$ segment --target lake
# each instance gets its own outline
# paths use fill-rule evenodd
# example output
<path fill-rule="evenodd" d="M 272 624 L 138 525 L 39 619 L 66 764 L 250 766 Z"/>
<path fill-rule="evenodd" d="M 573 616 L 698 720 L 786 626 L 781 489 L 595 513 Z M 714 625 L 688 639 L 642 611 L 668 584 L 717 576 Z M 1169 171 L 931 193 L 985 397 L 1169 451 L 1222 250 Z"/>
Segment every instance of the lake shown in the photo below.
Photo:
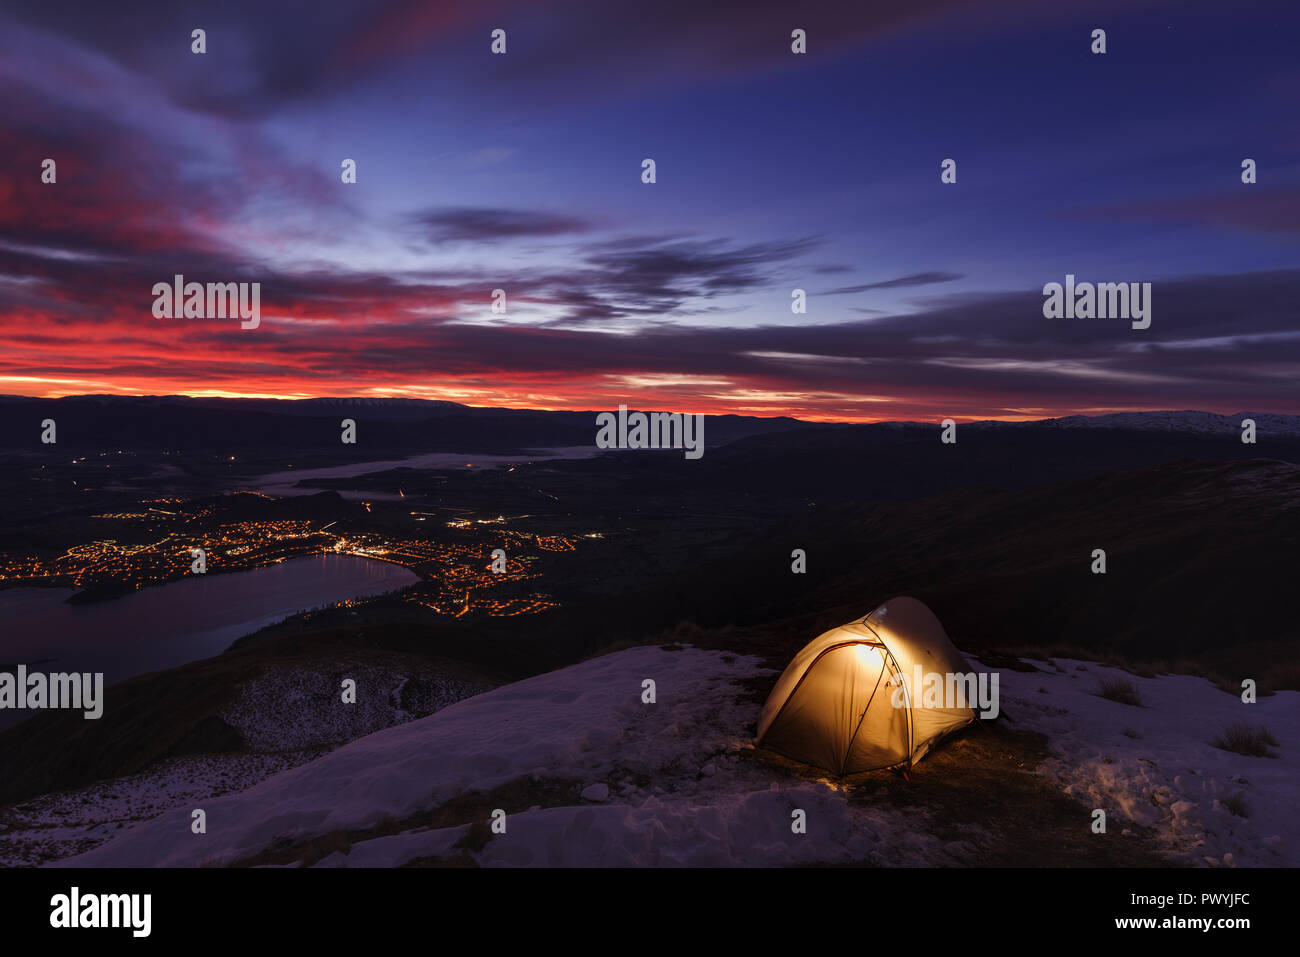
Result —
<path fill-rule="evenodd" d="M 269 495 L 280 496 L 295 496 L 312 494 L 320 490 L 310 485 L 313 480 L 347 478 L 402 468 L 427 469 L 494 468 L 537 461 L 591 458 L 603 451 L 593 446 L 584 446 L 548 448 L 520 454 L 493 454 L 436 452 L 422 454 L 401 459 L 370 461 L 334 466 L 295 470 L 291 469 L 259 476 L 240 485 Z M 353 490 L 340 490 L 341 497 L 352 499 L 397 499 L 397 495 Z"/>
<path fill-rule="evenodd" d="M 347 555 L 326 554 L 295 559 L 249 571 L 194 577 L 144 589 L 110 601 L 73 605 L 64 603 L 70 589 L 22 588 L 0 591 L 0 665 L 28 664 L 30 671 L 104 672 L 106 685 L 137 674 L 168 668 L 221 653 L 237 638 L 303 610 L 400 588 L 420 580 L 410 569 L 387 562 Z M 0 711 L 0 728 L 32 716 L 33 711 Z"/>

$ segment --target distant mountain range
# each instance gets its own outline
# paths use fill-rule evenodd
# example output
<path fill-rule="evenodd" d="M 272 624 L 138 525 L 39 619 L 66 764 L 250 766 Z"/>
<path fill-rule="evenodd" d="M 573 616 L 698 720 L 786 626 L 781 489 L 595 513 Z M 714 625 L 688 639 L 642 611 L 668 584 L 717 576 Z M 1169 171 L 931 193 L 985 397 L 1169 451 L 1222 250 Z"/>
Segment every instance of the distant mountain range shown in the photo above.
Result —
<path fill-rule="evenodd" d="M 55 417 L 61 442 L 69 447 L 194 449 L 232 451 L 271 447 L 278 449 L 315 448 L 335 440 L 341 418 L 356 418 L 366 446 L 374 450 L 472 451 L 588 445 L 594 442 L 596 411 L 560 411 L 480 407 L 426 399 L 347 397 L 300 399 L 87 395 L 50 399 L 0 395 L 0 450 L 33 449 L 41 419 Z M 1242 412 L 1230 415 L 1186 410 L 1117 413 L 1092 417 L 1078 415 L 1023 422 L 990 420 L 962 423 L 959 431 L 1096 430 L 1154 431 L 1195 435 L 1240 435 L 1242 419 L 1253 419 L 1260 437 L 1300 437 L 1300 416 L 1261 412 Z M 839 423 L 809 422 L 790 417 L 706 415 L 705 444 L 712 449 L 743 439 L 776 433 L 836 431 L 849 427 Z M 901 421 L 850 427 L 888 431 L 937 430 L 938 422 Z M 303 419 L 320 420 L 314 427 Z"/>
<path fill-rule="evenodd" d="M 1300 436 L 1300 415 L 1253 412 L 1223 414 L 1194 410 L 1155 410 L 1139 412 L 1112 413 L 1095 416 L 1076 415 L 1027 421 L 978 420 L 960 424 L 961 429 L 1106 429 L 1218 434 L 1241 431 L 1243 419 L 1255 421 L 1257 431 L 1275 435 Z M 904 420 L 872 423 L 877 426 L 895 428 L 935 428 L 938 423 Z"/>
<path fill-rule="evenodd" d="M 89 395 L 50 399 L 0 395 L 0 450 L 31 450 L 39 445 L 40 421 L 55 418 L 59 443 L 74 451 L 86 448 L 159 449 L 225 452 L 317 450 L 338 444 L 340 419 L 356 419 L 359 437 L 356 451 L 363 456 L 373 452 L 484 452 L 594 445 L 596 411 L 551 411 L 467 406 L 452 402 L 395 398 L 321 398 L 301 400 Z M 787 417 L 764 418 L 734 415 L 707 415 L 704 440 L 710 448 L 753 435 L 827 426 Z"/>
<path fill-rule="evenodd" d="M 1073 429 L 1083 428 L 1145 430 L 1213 434 L 1241 431 L 1243 419 L 1254 420 L 1257 431 L 1273 435 L 1300 436 L 1300 415 L 1253 412 L 1240 412 L 1228 415 L 1194 410 L 1162 411 L 1115 413 L 1091 417 L 1078 415 L 1020 423 L 1006 422 L 992 420 L 970 424 L 981 427 L 1019 427 L 1034 426 Z"/>

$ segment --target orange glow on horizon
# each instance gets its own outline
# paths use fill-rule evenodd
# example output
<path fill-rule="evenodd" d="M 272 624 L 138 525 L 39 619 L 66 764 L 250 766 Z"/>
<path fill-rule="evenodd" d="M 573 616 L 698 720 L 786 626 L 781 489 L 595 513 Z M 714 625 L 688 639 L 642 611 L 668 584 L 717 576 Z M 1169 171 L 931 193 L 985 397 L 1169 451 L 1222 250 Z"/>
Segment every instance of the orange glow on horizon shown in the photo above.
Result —
<path fill-rule="evenodd" d="M 750 395 L 733 400 L 713 389 L 707 397 L 666 389 L 642 389 L 633 394 L 617 394 L 604 389 L 575 389 L 571 397 L 526 389 L 448 386 L 396 388 L 367 387 L 299 388 L 278 390 L 268 387 L 192 389 L 180 381 L 156 381 L 147 386 L 127 387 L 103 382 L 99 388 L 68 388 L 57 385 L 78 380 L 0 375 L 0 393 L 35 398 L 60 398 L 94 394 L 140 397 L 180 395 L 195 398 L 298 400 L 320 398 L 422 399 L 456 402 L 470 407 L 548 411 L 605 411 L 626 404 L 629 408 L 757 417 L 789 417 L 811 422 L 855 424 L 907 421 L 930 422 L 949 417 L 960 423 L 987 420 L 1023 422 L 1074 415 L 1101 415 L 1113 413 L 1149 411 L 1144 407 L 1038 408 L 999 414 L 935 412 L 936 405 L 918 406 L 903 396 L 895 402 L 874 398 L 861 402 L 873 406 L 872 415 L 843 407 L 852 403 L 852 398 L 789 395 L 783 403 L 754 401 Z M 46 389 L 32 389 L 29 385 L 40 380 L 52 384 Z M 29 388 L 7 389 L 7 384 L 20 382 Z M 968 399 L 952 405 L 971 403 Z"/>

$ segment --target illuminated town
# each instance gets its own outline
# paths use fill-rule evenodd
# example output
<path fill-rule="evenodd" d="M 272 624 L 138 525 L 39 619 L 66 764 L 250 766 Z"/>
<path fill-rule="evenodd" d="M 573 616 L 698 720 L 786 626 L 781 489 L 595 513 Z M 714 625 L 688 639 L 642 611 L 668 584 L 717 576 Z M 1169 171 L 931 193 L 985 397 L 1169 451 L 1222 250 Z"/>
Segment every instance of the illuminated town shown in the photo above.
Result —
<path fill-rule="evenodd" d="M 357 522 L 292 518 L 222 521 L 229 508 L 207 503 L 188 504 L 178 499 L 145 499 L 135 508 L 92 515 L 90 528 L 102 527 L 102 533 L 56 554 L 0 554 L 0 587 L 43 585 L 78 589 L 81 600 L 108 597 L 193 576 L 196 550 L 202 549 L 206 574 L 249 570 L 311 555 L 336 554 L 394 563 L 410 569 L 422 580 L 401 591 L 399 598 L 436 615 L 463 618 L 478 615 L 509 617 L 537 613 L 560 605 L 550 592 L 539 588 L 541 558 L 576 551 L 583 539 L 599 538 L 601 533 L 578 535 L 541 533 L 514 527 L 505 516 L 445 519 L 430 511 L 391 513 L 389 519 L 404 515 L 413 529 L 405 533 L 359 527 Z M 277 500 L 257 493 L 241 493 L 226 500 L 257 499 L 273 505 Z M 493 563 L 495 549 L 504 551 L 507 560 Z M 369 517 L 369 503 L 362 503 Z"/>

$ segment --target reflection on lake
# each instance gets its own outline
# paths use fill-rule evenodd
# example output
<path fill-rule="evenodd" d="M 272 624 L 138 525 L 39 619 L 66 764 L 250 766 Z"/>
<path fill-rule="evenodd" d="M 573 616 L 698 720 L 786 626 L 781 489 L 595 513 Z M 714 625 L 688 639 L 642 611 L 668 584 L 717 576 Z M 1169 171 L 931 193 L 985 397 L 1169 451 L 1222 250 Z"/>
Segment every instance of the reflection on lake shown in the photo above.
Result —
<path fill-rule="evenodd" d="M 221 653 L 237 638 L 303 610 L 401 588 L 420 580 L 410 569 L 386 562 L 348 555 L 326 554 L 295 559 L 249 571 L 193 577 L 141 590 L 110 601 L 73 605 L 65 604 L 69 589 L 23 588 L 0 591 L 0 667 L 26 663 L 31 671 L 105 672 L 105 685 L 138 674 L 168 668 Z M 0 727 L 32 716 L 26 711 L 0 711 Z"/>

